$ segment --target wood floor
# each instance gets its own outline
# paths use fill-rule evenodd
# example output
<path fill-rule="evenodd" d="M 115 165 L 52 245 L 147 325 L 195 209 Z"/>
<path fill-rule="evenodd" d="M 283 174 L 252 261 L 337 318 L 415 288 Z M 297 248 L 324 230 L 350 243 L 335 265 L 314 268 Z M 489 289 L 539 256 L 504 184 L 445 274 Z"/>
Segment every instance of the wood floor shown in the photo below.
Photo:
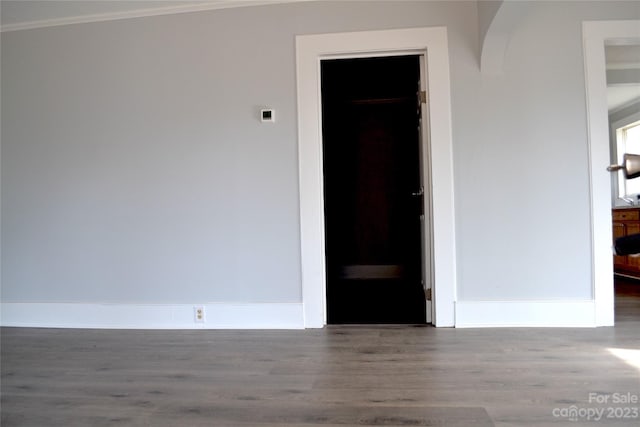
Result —
<path fill-rule="evenodd" d="M 79 330 L 3 328 L 1 332 L 1 426 L 313 426 L 560 426 L 595 425 L 640 426 L 640 369 L 612 354 L 609 349 L 640 349 L 640 285 L 628 284 L 619 288 L 616 328 L 580 329 L 437 329 L 428 327 L 356 326 L 334 326 L 319 330 L 289 331 L 148 331 Z M 602 409 L 601 420 L 588 419 L 588 412 Z"/>

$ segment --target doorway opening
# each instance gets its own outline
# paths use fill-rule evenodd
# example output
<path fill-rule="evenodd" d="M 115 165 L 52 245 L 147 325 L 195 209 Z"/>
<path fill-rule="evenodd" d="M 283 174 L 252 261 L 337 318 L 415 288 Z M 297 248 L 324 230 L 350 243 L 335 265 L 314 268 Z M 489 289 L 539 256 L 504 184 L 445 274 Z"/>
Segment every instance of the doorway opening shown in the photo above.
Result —
<path fill-rule="evenodd" d="M 586 81 L 589 154 L 591 215 L 592 259 L 592 269 L 593 291 L 595 306 L 595 326 L 614 326 L 614 275 L 611 249 L 611 244 L 613 232 L 611 202 L 612 190 L 610 173 L 603 171 L 603 167 L 611 163 L 609 140 L 609 131 L 607 102 L 605 46 L 613 44 L 628 44 L 629 39 L 639 39 L 638 25 L 640 21 L 633 20 L 614 21 L 583 21 L 583 41 Z"/>
<path fill-rule="evenodd" d="M 421 55 L 404 55 L 377 57 L 326 59 L 321 62 L 322 130 L 324 201 L 327 323 L 333 324 L 423 324 L 427 322 L 427 295 L 424 288 L 431 288 L 427 274 L 430 269 L 424 265 L 425 231 L 431 228 L 425 221 L 425 201 L 428 209 L 429 194 L 425 195 L 422 148 Z"/>
<path fill-rule="evenodd" d="M 423 123 L 428 124 L 429 131 L 423 133 L 424 156 L 429 158 L 422 163 L 429 172 L 422 184 L 430 190 L 430 235 L 426 247 L 432 251 L 424 257 L 431 262 L 432 303 L 427 305 L 427 321 L 438 327 L 450 327 L 455 325 L 456 268 L 454 183 L 453 176 L 453 153 L 448 43 L 446 26 L 340 33 L 296 35 L 296 59 L 298 116 L 299 120 L 298 133 L 301 259 L 303 318 L 305 328 L 321 328 L 327 324 L 326 309 L 325 230 L 322 154 L 322 130 L 320 66 L 322 60 L 335 58 L 420 54 L 428 106 L 423 114 Z"/>
<path fill-rule="evenodd" d="M 621 42 L 617 40 L 607 40 L 605 45 L 608 121 L 610 133 L 611 155 L 611 164 L 623 164 L 623 154 L 640 154 L 640 74 L 636 71 L 640 69 L 640 39 L 625 39 Z M 620 171 L 616 174 L 612 174 L 612 223 L 614 239 L 640 233 L 640 182 L 637 178 L 627 179 L 624 172 Z M 635 256 L 614 256 L 614 310 L 616 323 L 622 319 L 632 319 L 638 315 L 638 296 L 640 296 L 640 259 Z"/>

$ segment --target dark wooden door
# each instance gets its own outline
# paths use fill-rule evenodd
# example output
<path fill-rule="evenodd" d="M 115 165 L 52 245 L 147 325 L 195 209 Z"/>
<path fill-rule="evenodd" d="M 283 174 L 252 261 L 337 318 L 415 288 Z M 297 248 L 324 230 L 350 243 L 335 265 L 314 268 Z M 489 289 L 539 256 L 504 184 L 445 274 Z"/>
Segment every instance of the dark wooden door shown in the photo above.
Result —
<path fill-rule="evenodd" d="M 420 65 L 418 56 L 324 60 L 321 64 L 322 86 L 323 144 L 327 283 L 327 309 L 328 323 L 426 323 L 425 297 L 422 285 L 422 264 L 420 216 L 422 212 L 419 116 L 419 97 Z"/>

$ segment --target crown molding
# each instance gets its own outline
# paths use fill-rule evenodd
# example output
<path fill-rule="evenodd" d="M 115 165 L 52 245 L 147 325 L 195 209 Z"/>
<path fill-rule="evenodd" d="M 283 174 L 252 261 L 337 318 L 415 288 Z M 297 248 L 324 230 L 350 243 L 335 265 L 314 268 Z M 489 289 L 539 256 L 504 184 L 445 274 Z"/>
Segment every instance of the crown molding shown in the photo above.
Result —
<path fill-rule="evenodd" d="M 183 5 L 147 8 L 143 8 L 121 12 L 112 12 L 97 14 L 92 14 L 73 16 L 62 18 L 29 21 L 20 23 L 0 25 L 0 32 L 7 32 L 50 27 L 87 23 L 117 20 L 184 13 L 254 6 L 259 6 L 289 3 L 314 1 L 312 0 L 215 0 L 207 3 L 187 4 Z"/>

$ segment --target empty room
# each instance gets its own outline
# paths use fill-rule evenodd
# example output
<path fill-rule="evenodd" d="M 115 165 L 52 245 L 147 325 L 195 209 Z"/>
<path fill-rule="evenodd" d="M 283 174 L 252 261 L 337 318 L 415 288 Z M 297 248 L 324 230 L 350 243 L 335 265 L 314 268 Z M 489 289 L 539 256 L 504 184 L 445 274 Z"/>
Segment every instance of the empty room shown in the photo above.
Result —
<path fill-rule="evenodd" d="M 60 1 L 0 0 L 1 145 L 0 420 L 1 426 L 527 426 L 594 425 L 637 426 L 640 421 L 640 153 L 640 1 L 594 0 L 543 1 L 497 0 L 334 1 L 302 0 Z"/>

